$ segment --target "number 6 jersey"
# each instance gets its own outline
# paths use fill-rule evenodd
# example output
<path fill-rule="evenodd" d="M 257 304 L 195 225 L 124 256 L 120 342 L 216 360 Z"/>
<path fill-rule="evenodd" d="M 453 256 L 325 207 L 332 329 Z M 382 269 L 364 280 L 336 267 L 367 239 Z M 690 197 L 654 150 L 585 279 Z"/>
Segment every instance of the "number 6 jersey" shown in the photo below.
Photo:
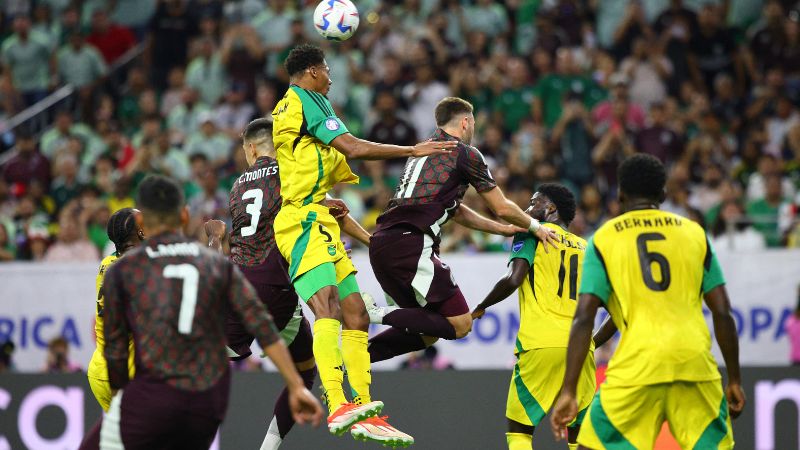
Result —
<path fill-rule="evenodd" d="M 622 336 L 617 349 L 609 363 L 607 374 L 608 382 L 617 385 L 644 385 L 682 381 L 708 381 L 721 378 L 716 363 L 710 351 L 711 338 L 702 310 L 702 295 L 725 282 L 719 264 L 702 228 L 693 221 L 677 215 L 655 209 L 630 211 L 607 222 L 590 239 L 586 253 L 580 294 L 594 294 L 604 303 Z"/>

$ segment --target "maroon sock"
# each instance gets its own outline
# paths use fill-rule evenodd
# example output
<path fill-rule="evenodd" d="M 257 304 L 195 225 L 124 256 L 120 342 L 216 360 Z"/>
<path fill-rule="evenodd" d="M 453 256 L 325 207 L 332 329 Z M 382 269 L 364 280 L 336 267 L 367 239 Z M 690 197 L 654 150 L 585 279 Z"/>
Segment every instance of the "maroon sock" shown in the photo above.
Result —
<path fill-rule="evenodd" d="M 290 410 L 288 396 L 288 391 L 285 387 L 276 401 L 274 408 L 274 416 L 276 420 L 280 437 L 282 440 L 287 435 L 295 423 Z M 316 367 L 305 371 L 301 371 L 300 374 L 306 387 L 310 390 L 313 388 L 314 383 L 317 373 Z"/>
<path fill-rule="evenodd" d="M 100 446 L 100 433 L 102 422 L 102 416 L 94 425 L 85 436 L 83 440 L 80 445 L 79 450 L 99 450 Z"/>
<path fill-rule="evenodd" d="M 408 333 L 396 328 L 391 328 L 373 337 L 369 341 L 368 350 L 370 354 L 370 359 L 372 363 L 389 359 L 401 355 L 426 348 L 426 346 L 421 335 Z"/>
<path fill-rule="evenodd" d="M 412 334 L 419 334 L 446 339 L 456 339 L 456 333 L 452 324 L 443 316 L 439 313 L 422 308 L 399 308 L 387 314 L 383 317 L 383 323 Z"/>

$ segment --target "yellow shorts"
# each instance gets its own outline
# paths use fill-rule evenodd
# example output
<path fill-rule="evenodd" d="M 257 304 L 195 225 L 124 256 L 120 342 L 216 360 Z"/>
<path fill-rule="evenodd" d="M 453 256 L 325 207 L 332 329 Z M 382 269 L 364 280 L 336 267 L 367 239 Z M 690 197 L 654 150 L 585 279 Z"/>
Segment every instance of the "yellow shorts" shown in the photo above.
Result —
<path fill-rule="evenodd" d="M 300 208 L 290 205 L 284 205 L 276 217 L 273 225 L 276 243 L 279 250 L 289 263 L 289 272 L 290 278 L 293 282 L 301 275 L 325 263 L 334 263 L 336 276 L 336 284 L 345 279 L 348 275 L 356 273 L 356 269 L 347 255 L 345 247 L 341 240 L 339 224 L 329 212 L 327 207 L 317 204 L 310 204 Z"/>
<path fill-rule="evenodd" d="M 515 366 L 509 389 L 506 410 L 506 417 L 524 425 L 536 427 L 550 410 L 560 391 L 566 367 L 566 348 L 543 348 L 524 351 L 518 354 L 518 361 Z M 582 369 L 577 388 L 579 413 L 574 424 L 580 425 L 594 395 L 596 386 L 594 355 L 590 352 L 587 357 Z"/>
<path fill-rule="evenodd" d="M 108 373 L 107 364 L 101 349 L 96 348 L 89 363 L 87 371 L 87 377 L 91 390 L 104 412 L 108 411 L 113 394 L 108 378 Z M 128 363 L 130 380 L 134 377 L 135 372 L 133 346 L 132 340 L 129 345 L 129 359 Z"/>
<path fill-rule="evenodd" d="M 702 382 L 678 382 L 626 387 L 612 386 L 607 383 L 602 385 L 591 406 L 578 436 L 578 444 L 591 449 L 652 449 L 664 422 L 668 422 L 671 433 L 682 449 L 732 449 L 734 444 L 727 403 L 724 396 L 720 380 Z"/>

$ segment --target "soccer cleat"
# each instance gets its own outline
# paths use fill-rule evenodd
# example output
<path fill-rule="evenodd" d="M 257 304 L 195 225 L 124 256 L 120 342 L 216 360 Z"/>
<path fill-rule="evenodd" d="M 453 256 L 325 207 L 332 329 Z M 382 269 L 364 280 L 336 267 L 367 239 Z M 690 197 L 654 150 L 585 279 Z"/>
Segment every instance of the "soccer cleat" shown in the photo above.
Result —
<path fill-rule="evenodd" d="M 397 306 L 393 306 L 379 307 L 372 296 L 366 292 L 362 292 L 361 296 L 370 319 L 370 323 L 375 324 L 383 324 L 383 317 L 387 314 L 397 309 Z"/>
<path fill-rule="evenodd" d="M 404 448 L 414 444 L 414 437 L 400 431 L 386 422 L 387 416 L 380 417 L 376 416 L 367 419 L 357 423 L 349 430 L 355 440 L 377 442 L 389 447 L 395 448 L 399 447 Z"/>
<path fill-rule="evenodd" d="M 333 434 L 339 436 L 349 431 L 354 424 L 379 414 L 383 408 L 384 404 L 380 401 L 373 401 L 363 405 L 357 405 L 353 403 L 346 403 L 342 405 L 328 417 L 328 429 Z"/>

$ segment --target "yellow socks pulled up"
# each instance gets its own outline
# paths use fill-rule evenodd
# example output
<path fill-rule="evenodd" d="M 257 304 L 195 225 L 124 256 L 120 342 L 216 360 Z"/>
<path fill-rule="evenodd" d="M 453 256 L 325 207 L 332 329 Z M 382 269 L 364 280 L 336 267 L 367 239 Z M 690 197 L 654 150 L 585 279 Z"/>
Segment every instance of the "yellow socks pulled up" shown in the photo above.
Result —
<path fill-rule="evenodd" d="M 341 324 L 337 319 L 323 318 L 315 321 L 313 328 L 313 352 L 318 369 L 322 385 L 326 395 L 329 412 L 333 413 L 342 404 L 347 402 L 342 386 L 343 380 L 343 365 L 342 354 L 339 347 L 339 336 Z"/>
<path fill-rule="evenodd" d="M 521 433 L 513 433 L 507 432 L 506 434 L 507 442 L 509 450 L 532 450 L 532 435 Z"/>
<path fill-rule="evenodd" d="M 342 344 L 341 349 L 342 355 L 346 369 L 349 383 L 353 392 L 354 403 L 360 404 L 369 403 L 371 399 L 369 388 L 371 383 L 370 356 L 368 350 L 368 336 L 367 332 L 356 330 L 342 330 Z"/>

